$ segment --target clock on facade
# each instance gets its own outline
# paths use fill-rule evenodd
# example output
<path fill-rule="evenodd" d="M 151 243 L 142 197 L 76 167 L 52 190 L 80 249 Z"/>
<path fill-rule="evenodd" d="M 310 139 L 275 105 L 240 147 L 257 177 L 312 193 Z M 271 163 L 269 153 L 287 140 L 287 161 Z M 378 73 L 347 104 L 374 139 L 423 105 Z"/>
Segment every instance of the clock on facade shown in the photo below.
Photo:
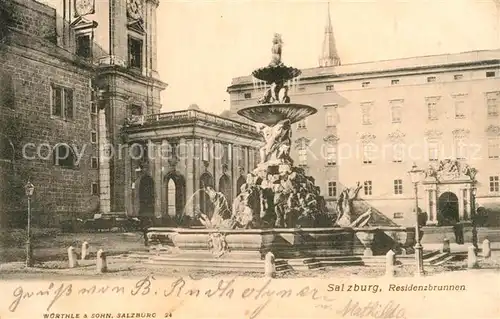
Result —
<path fill-rule="evenodd" d="M 143 0 L 127 0 L 127 12 L 129 17 L 135 20 L 137 20 L 142 19 L 143 15 Z"/>
<path fill-rule="evenodd" d="M 78 17 L 93 14 L 94 12 L 95 5 L 94 4 L 94 0 L 74 0 L 75 16 Z"/>

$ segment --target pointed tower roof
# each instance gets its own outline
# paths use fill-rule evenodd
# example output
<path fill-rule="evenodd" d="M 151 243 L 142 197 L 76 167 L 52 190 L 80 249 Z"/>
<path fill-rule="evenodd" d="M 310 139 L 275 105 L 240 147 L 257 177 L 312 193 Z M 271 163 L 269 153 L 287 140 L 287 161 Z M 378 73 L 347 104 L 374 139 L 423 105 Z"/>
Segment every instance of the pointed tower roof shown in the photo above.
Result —
<path fill-rule="evenodd" d="M 319 66 L 322 67 L 335 66 L 339 66 L 341 63 L 336 47 L 330 13 L 330 3 L 328 2 L 327 22 L 325 28 L 323 44 L 322 50 L 322 54 L 319 60 Z"/>

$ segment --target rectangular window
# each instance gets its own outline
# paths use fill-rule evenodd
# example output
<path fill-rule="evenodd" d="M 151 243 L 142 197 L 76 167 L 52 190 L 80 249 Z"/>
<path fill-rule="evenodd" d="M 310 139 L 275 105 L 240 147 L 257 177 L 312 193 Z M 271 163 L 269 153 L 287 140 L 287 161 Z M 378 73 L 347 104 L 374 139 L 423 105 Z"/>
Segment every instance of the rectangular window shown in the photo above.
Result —
<path fill-rule="evenodd" d="M 86 58 L 90 58 L 91 56 L 91 38 L 89 34 L 84 34 L 86 35 L 77 35 L 76 38 L 76 54 L 81 57 Z"/>
<path fill-rule="evenodd" d="M 336 164 L 336 156 L 337 158 L 336 150 L 336 146 L 334 145 L 328 145 L 326 149 L 326 152 L 327 166 L 335 166 Z"/>
<path fill-rule="evenodd" d="M 461 74 L 457 74 L 455 75 L 454 76 L 454 80 L 459 80 L 463 79 L 463 75 Z"/>
<path fill-rule="evenodd" d="M 97 132 L 95 131 L 91 131 L 91 143 L 95 143 L 93 144 L 97 143 Z"/>
<path fill-rule="evenodd" d="M 97 101 L 92 101 L 90 107 L 90 113 L 94 115 L 97 115 L 98 112 Z"/>
<path fill-rule="evenodd" d="M 398 79 L 394 79 L 392 80 L 391 81 L 391 85 L 396 85 L 400 83 L 400 80 Z"/>
<path fill-rule="evenodd" d="M 490 192 L 499 192 L 500 190 L 500 181 L 499 176 L 490 176 L 489 179 L 489 186 Z"/>
<path fill-rule="evenodd" d="M 302 166 L 307 166 L 307 149 L 299 149 L 298 151 L 299 165 Z"/>
<path fill-rule="evenodd" d="M 51 115 L 56 117 L 60 117 L 64 119 L 69 120 L 73 119 L 74 113 L 73 90 L 68 88 L 59 87 L 52 84 L 51 91 Z"/>
<path fill-rule="evenodd" d="M 91 194 L 94 195 L 99 195 L 99 188 L 98 183 L 92 183 L 91 186 Z"/>
<path fill-rule="evenodd" d="M 500 157 L 500 138 L 496 137 L 494 138 L 489 138 L 488 141 L 488 157 L 491 159 L 499 159 Z"/>
<path fill-rule="evenodd" d="M 98 158 L 96 157 L 91 157 L 91 168 L 93 169 L 97 169 L 98 167 Z"/>
<path fill-rule="evenodd" d="M 333 91 L 334 87 L 334 85 L 326 85 L 326 91 Z"/>
<path fill-rule="evenodd" d="M 306 129 L 306 120 L 304 119 L 300 121 L 297 124 L 297 128 L 300 129 Z"/>
<path fill-rule="evenodd" d="M 428 160 L 431 161 L 438 161 L 439 155 L 439 145 L 437 142 L 431 141 L 432 142 L 428 142 Z"/>
<path fill-rule="evenodd" d="M 325 110 L 326 120 L 326 127 L 332 127 L 336 126 L 337 122 L 336 115 L 336 109 L 337 105 L 336 104 L 334 105 L 326 105 L 324 106 Z"/>
<path fill-rule="evenodd" d="M 398 179 L 394 180 L 394 194 L 398 195 L 403 194 L 403 186 L 402 181 L 401 179 Z"/>
<path fill-rule="evenodd" d="M 428 118 L 430 120 L 436 120 L 438 119 L 437 112 L 437 102 L 435 101 L 429 101 L 427 102 Z"/>
<path fill-rule="evenodd" d="M 368 125 L 372 124 L 371 113 L 372 106 L 371 103 L 364 103 L 366 104 L 362 104 L 362 124 L 364 125 Z"/>
<path fill-rule="evenodd" d="M 334 181 L 329 181 L 327 186 L 328 192 L 328 196 L 331 197 L 336 197 L 337 195 L 337 183 Z"/>
<path fill-rule="evenodd" d="M 465 101 L 461 100 L 457 100 L 456 102 L 455 100 L 455 118 L 458 119 L 463 119 L 466 117 L 465 114 Z"/>
<path fill-rule="evenodd" d="M 488 117 L 498 117 L 499 113 L 499 101 L 497 97 L 489 95 L 491 96 L 487 97 L 487 109 Z"/>
<path fill-rule="evenodd" d="M 391 101 L 391 113 L 392 123 L 401 123 L 402 119 L 402 102 L 398 101 Z"/>
<path fill-rule="evenodd" d="M 404 152 L 404 148 L 402 143 L 398 143 L 393 145 L 393 155 L 392 162 L 397 163 L 399 163 L 403 162 Z"/>
<path fill-rule="evenodd" d="M 247 99 L 251 99 L 252 96 L 251 93 L 244 93 L 244 98 Z"/>
<path fill-rule="evenodd" d="M 363 144 L 363 164 L 372 164 L 374 147 L 372 144 L 368 143 L 369 144 Z"/>
<path fill-rule="evenodd" d="M 467 155 L 466 148 L 466 144 L 463 139 L 459 138 L 458 138 L 454 140 L 455 148 L 455 156 L 457 160 L 462 160 L 466 159 Z"/>
<path fill-rule="evenodd" d="M 370 86 L 370 82 L 368 81 L 364 82 L 362 82 L 362 87 L 365 88 Z"/>
<path fill-rule="evenodd" d="M 486 73 L 486 77 L 494 77 L 496 76 L 496 72 L 494 71 L 487 71 Z"/>
<path fill-rule="evenodd" d="M 364 194 L 367 195 L 372 195 L 372 181 L 365 181 L 363 186 L 364 190 Z"/>
<path fill-rule="evenodd" d="M 142 68 L 143 48 L 143 44 L 142 40 L 141 40 L 131 37 L 128 38 L 129 58 L 129 66 L 133 68 L 143 69 Z"/>
<path fill-rule="evenodd" d="M 428 83 L 435 82 L 436 81 L 436 77 L 432 76 L 431 77 L 427 77 L 427 81 Z"/>
<path fill-rule="evenodd" d="M 399 212 L 395 212 L 393 215 L 393 218 L 396 219 L 402 219 L 404 217 L 403 213 Z"/>

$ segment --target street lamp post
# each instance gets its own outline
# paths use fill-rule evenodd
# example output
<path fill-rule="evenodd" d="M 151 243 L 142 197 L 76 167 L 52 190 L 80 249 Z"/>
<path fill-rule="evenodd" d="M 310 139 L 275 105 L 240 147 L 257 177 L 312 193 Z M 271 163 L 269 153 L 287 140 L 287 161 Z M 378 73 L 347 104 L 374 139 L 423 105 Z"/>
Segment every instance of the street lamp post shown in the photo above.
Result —
<path fill-rule="evenodd" d="M 416 213 L 415 236 L 416 243 L 414 248 L 415 250 L 416 266 L 417 268 L 415 274 L 416 276 L 420 276 L 424 275 L 423 256 L 423 248 L 420 242 L 420 227 L 419 222 L 418 191 L 418 184 L 420 181 L 422 170 L 418 169 L 415 163 L 414 163 L 411 170 L 408 172 L 410 176 L 411 181 L 414 185 L 415 195 L 415 209 Z"/>
<path fill-rule="evenodd" d="M 471 216 L 470 216 L 472 224 L 472 243 L 475 249 L 477 255 L 478 248 L 477 227 L 476 204 L 476 200 L 477 188 L 474 186 L 471 191 L 472 198 L 471 199 Z"/>
<path fill-rule="evenodd" d="M 34 192 L 34 186 L 29 180 L 25 186 L 25 193 L 27 197 L 28 201 L 28 212 L 27 231 L 26 252 L 26 267 L 32 267 L 33 265 L 33 252 L 31 242 L 31 198 Z"/>

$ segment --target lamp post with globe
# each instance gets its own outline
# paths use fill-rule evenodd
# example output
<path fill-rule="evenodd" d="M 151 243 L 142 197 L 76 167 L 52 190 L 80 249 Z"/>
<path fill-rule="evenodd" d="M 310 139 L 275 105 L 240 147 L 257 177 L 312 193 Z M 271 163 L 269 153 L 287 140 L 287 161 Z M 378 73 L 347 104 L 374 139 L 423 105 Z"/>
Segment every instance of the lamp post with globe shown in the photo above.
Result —
<path fill-rule="evenodd" d="M 25 188 L 25 193 L 27 197 L 28 201 L 28 210 L 27 231 L 26 252 L 26 266 L 28 267 L 32 267 L 33 265 L 33 254 L 31 242 L 31 199 L 33 195 L 35 188 L 33 184 L 28 180 L 24 188 Z"/>
<path fill-rule="evenodd" d="M 423 256 L 423 248 L 420 242 L 420 229 L 419 218 L 418 195 L 418 184 L 421 180 L 422 175 L 423 171 L 418 168 L 414 162 L 411 170 L 407 173 L 410 175 L 411 182 L 413 183 L 415 192 L 415 212 L 416 217 L 415 232 L 415 239 L 416 243 L 414 248 L 415 250 L 416 266 L 417 268 L 415 272 L 415 276 L 420 276 L 424 275 Z"/>

